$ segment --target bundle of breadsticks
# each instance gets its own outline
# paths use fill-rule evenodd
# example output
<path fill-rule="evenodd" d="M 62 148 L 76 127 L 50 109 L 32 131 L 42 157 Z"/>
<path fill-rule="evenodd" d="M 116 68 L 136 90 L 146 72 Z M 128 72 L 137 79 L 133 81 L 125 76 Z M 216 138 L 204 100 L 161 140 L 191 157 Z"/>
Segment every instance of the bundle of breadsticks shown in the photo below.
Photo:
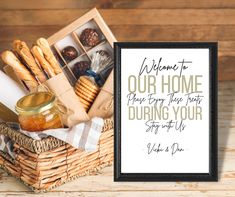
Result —
<path fill-rule="evenodd" d="M 45 38 L 39 38 L 34 46 L 30 49 L 24 41 L 18 40 L 13 40 L 13 50 L 7 50 L 2 53 L 1 56 L 4 63 L 12 67 L 14 71 L 17 76 L 24 84 L 29 91 L 35 91 L 40 83 L 42 83 L 51 78 L 62 72 L 62 71 L 53 53 L 50 48 L 49 44 Z"/>

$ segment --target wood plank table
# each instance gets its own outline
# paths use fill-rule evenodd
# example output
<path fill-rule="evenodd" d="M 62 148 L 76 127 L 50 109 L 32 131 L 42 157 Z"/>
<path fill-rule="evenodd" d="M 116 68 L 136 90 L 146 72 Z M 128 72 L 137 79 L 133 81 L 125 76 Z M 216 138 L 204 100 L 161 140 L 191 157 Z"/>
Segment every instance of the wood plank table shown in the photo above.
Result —
<path fill-rule="evenodd" d="M 57 188 L 50 193 L 37 195 L 37 197 L 42 196 L 84 196 L 160 196 L 197 196 L 230 197 L 235 196 L 235 81 L 229 81 L 225 82 L 220 82 L 218 96 L 219 94 L 219 127 L 218 131 L 219 135 L 219 182 L 178 182 L 164 183 L 160 182 L 150 183 L 146 182 L 134 183 L 121 183 L 113 182 L 113 167 L 109 167 L 102 170 L 98 175 L 92 176 L 82 177 L 74 181 Z M 7 175 L 4 171 L 0 170 L 0 196 L 29 196 L 33 194 L 28 188 L 14 178 Z"/>
<path fill-rule="evenodd" d="M 184 182 L 160 183 L 113 183 L 113 167 L 106 168 L 99 174 L 95 176 L 83 177 L 70 183 L 68 183 L 46 194 L 39 194 L 35 196 L 66 196 L 70 197 L 75 196 L 163 196 L 205 196 L 222 197 L 224 196 L 235 197 L 235 0 L 139 0 L 43 0 L 39 1 L 21 0 L 0 0 L 0 51 L 11 48 L 12 39 L 21 39 L 31 44 L 39 37 L 48 37 L 80 16 L 93 7 L 97 7 L 116 37 L 120 41 L 218 41 L 219 47 L 219 96 L 219 182 L 211 183 Z M 25 186 L 14 178 L 7 175 L 4 171 L 0 170 L 0 196 L 33 196 L 33 193 Z"/>

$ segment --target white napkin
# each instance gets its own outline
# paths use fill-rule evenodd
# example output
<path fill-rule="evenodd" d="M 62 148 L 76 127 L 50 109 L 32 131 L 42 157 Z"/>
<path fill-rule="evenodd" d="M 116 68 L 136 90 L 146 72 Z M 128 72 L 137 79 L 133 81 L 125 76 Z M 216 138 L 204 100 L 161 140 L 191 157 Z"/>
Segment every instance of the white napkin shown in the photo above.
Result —
<path fill-rule="evenodd" d="M 24 96 L 25 96 L 25 93 L 17 83 L 0 70 L 0 102 L 4 104 L 7 107 L 14 112 L 15 112 L 15 106 L 18 100 Z"/>
<path fill-rule="evenodd" d="M 78 148 L 82 149 L 86 151 L 95 151 L 101 134 L 104 123 L 104 122 L 103 118 L 95 117 L 90 120 L 86 122 L 77 124 L 70 128 L 52 129 L 39 132 L 30 132 L 22 130 L 19 131 L 22 132 L 22 133 L 36 140 L 39 140 L 49 136 L 52 136 L 65 142 L 76 148 Z"/>

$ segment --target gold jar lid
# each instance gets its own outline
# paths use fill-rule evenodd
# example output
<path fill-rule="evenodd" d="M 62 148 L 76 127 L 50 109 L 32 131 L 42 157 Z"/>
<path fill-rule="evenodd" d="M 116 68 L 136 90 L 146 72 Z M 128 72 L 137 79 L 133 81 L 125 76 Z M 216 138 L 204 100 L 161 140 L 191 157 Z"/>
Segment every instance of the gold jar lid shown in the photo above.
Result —
<path fill-rule="evenodd" d="M 50 109 L 55 106 L 55 96 L 52 94 L 48 92 L 37 92 L 39 93 L 34 93 L 27 95 L 23 97 L 17 102 L 16 107 L 16 111 L 20 114 L 26 115 L 30 115 L 37 114 Z"/>

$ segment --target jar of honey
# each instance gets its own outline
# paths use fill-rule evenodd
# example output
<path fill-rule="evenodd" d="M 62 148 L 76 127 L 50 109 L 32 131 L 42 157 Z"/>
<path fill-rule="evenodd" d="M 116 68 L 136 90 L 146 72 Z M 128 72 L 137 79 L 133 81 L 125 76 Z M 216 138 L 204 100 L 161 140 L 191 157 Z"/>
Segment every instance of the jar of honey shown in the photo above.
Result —
<path fill-rule="evenodd" d="M 35 131 L 41 131 L 45 130 L 50 129 L 62 128 L 63 126 L 61 119 L 60 114 L 57 108 L 54 95 L 48 92 L 39 92 L 37 93 L 33 93 L 26 96 L 25 96 L 18 101 L 16 105 L 16 110 L 19 114 L 18 117 L 20 125 L 23 130 L 34 132 Z"/>

